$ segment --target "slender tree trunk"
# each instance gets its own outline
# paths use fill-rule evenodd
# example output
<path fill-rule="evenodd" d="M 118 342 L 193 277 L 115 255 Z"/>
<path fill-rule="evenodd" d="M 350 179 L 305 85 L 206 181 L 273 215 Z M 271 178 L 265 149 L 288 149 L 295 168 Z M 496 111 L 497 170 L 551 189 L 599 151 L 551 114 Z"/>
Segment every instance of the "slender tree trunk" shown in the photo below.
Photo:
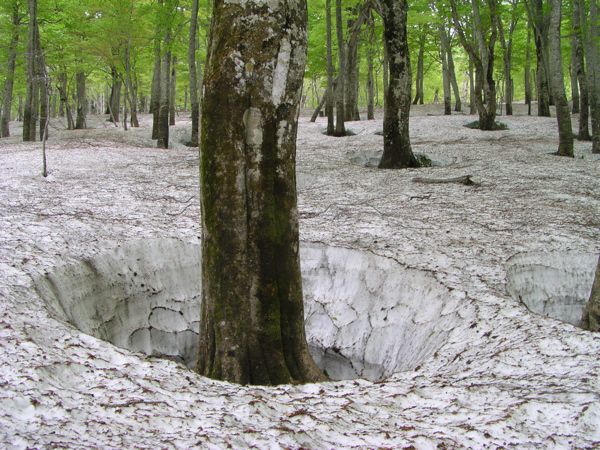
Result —
<path fill-rule="evenodd" d="M 76 75 L 77 102 L 77 112 L 75 129 L 83 129 L 87 128 L 86 119 L 87 102 L 86 97 L 86 76 L 84 72 L 80 71 Z"/>
<path fill-rule="evenodd" d="M 407 17 L 408 5 L 406 0 L 382 0 L 383 19 L 385 39 L 390 55 L 389 67 L 390 75 L 390 84 L 386 94 L 383 128 L 384 134 L 384 149 L 379 168 L 391 169 L 395 168 L 420 167 L 418 162 L 412 151 L 409 134 L 409 117 L 411 102 L 411 88 L 412 82 L 407 34 Z"/>
<path fill-rule="evenodd" d="M 138 106 L 137 103 L 137 76 L 133 72 L 131 65 L 131 41 L 129 38 L 125 47 L 125 53 L 124 57 L 125 61 L 125 91 L 126 93 L 125 98 L 127 101 L 125 105 L 129 102 L 131 119 L 130 123 L 132 127 L 139 127 L 139 123 L 137 111 Z"/>
<path fill-rule="evenodd" d="M 389 52 L 385 38 L 385 33 L 384 31 L 383 44 L 383 68 L 382 66 L 383 74 L 383 90 L 384 108 L 385 106 L 385 102 L 387 98 L 387 93 L 389 86 Z"/>
<path fill-rule="evenodd" d="M 176 105 L 176 68 L 177 58 L 173 55 L 171 62 L 170 84 L 169 93 L 169 125 L 175 125 Z"/>
<path fill-rule="evenodd" d="M 549 49 L 550 65 L 553 69 L 553 73 L 549 74 L 552 85 L 553 97 L 555 101 L 559 133 L 559 144 L 557 155 L 572 157 L 574 156 L 573 143 L 573 137 L 569 105 L 566 96 L 564 82 L 560 41 L 561 19 L 561 12 L 562 0 L 550 0 L 549 41 Z"/>
<path fill-rule="evenodd" d="M 14 79 L 16 62 L 18 39 L 19 41 L 20 21 L 19 2 L 15 1 L 12 14 L 12 31 L 11 38 L 8 49 L 8 55 L 6 75 L 3 92 L 2 102 L 2 106 L 0 110 L 0 137 L 10 137 L 9 124 L 11 117 Z"/>
<path fill-rule="evenodd" d="M 572 106 L 571 110 L 572 114 L 578 114 L 580 109 L 580 101 L 579 94 L 578 81 L 577 74 L 578 76 L 577 63 L 577 48 L 578 42 L 577 33 L 578 32 L 574 31 L 571 37 L 571 47 L 569 75 L 570 75 L 571 92 Z M 573 15 L 575 18 L 575 11 Z"/>
<path fill-rule="evenodd" d="M 244 384 L 277 384 L 321 381 L 324 377 L 310 356 L 304 330 L 303 303 L 300 271 L 295 166 L 297 122 L 303 79 L 306 50 L 306 2 L 283 0 L 266 9 L 259 3 L 249 3 L 242 9 L 234 3 L 215 1 L 213 11 L 213 20 L 205 78 L 201 155 L 202 259 L 202 314 L 200 324 L 199 372 L 206 376 Z M 252 73 L 242 73 L 242 84 L 234 61 L 229 57 L 234 51 L 241 62 L 253 61 Z"/>
<path fill-rule="evenodd" d="M 35 111 L 39 111 L 39 139 L 43 140 L 48 138 L 48 132 L 46 125 L 49 115 L 49 97 L 48 92 L 49 86 L 44 55 L 40 39 L 39 25 L 36 20 L 35 27 L 35 36 L 36 40 L 35 45 L 36 61 L 35 66 L 36 74 L 37 94 L 34 98 L 34 103 Z"/>
<path fill-rule="evenodd" d="M 160 104 L 158 124 L 158 129 L 157 148 L 168 148 L 169 144 L 169 114 L 170 108 L 169 101 L 171 89 L 170 78 L 171 69 L 170 65 L 171 61 L 171 54 L 170 50 L 165 50 L 161 64 L 161 76 L 160 85 L 161 89 Z M 165 37 L 166 48 L 168 48 L 168 44 L 170 41 L 170 31 L 168 31 Z"/>
<path fill-rule="evenodd" d="M 527 32 L 526 51 L 524 71 L 524 82 L 525 98 L 525 102 L 528 106 L 528 114 L 531 115 L 532 92 L 531 91 L 531 42 L 531 27 L 528 23 Z"/>
<path fill-rule="evenodd" d="M 326 102 L 327 98 L 327 91 L 325 91 L 322 97 L 314 111 L 311 117 L 310 121 L 314 123 L 319 115 L 322 109 Z"/>
<path fill-rule="evenodd" d="M 336 119 L 334 135 L 340 137 L 346 135 L 344 120 L 344 111 L 345 107 L 344 100 L 345 83 L 346 63 L 345 46 L 343 33 L 341 0 L 336 0 L 336 32 L 338 47 L 338 61 L 339 66 L 338 81 L 335 93 L 335 97 Z"/>
<path fill-rule="evenodd" d="M 331 136 L 335 133 L 334 112 L 334 94 L 333 96 L 334 89 L 333 74 L 334 70 L 333 66 L 332 45 L 332 30 L 331 7 L 331 0 L 326 0 L 326 36 L 327 58 L 327 91 L 326 96 L 327 132 L 326 130 L 327 135 Z"/>
<path fill-rule="evenodd" d="M 345 105 L 344 110 L 345 112 L 344 117 L 345 121 L 355 121 L 360 120 L 358 105 L 359 74 L 358 53 L 358 38 L 354 36 L 350 36 L 348 42 L 347 50 L 346 54 L 347 58 L 346 64 L 345 89 L 344 99 Z M 348 30 L 352 29 L 354 22 L 349 20 L 348 25 Z"/>
<path fill-rule="evenodd" d="M 416 93 L 413 102 L 414 105 L 419 104 L 424 104 L 424 59 L 425 47 L 427 35 L 426 31 L 429 30 L 422 24 L 419 29 L 420 32 L 419 37 L 419 47 L 417 63 L 417 71 L 416 76 L 415 87 Z"/>
<path fill-rule="evenodd" d="M 599 258 L 591 291 L 590 297 L 585 307 L 582 319 L 582 328 L 587 330 L 596 332 L 600 331 L 600 258 Z"/>
<path fill-rule="evenodd" d="M 474 66 L 471 60 L 469 63 L 469 102 L 470 114 L 473 115 L 477 113 L 477 110 L 475 102 L 475 97 L 474 74 Z"/>
<path fill-rule="evenodd" d="M 188 64 L 190 84 L 191 120 L 191 137 L 190 146 L 197 147 L 199 143 L 199 111 L 198 88 L 197 74 L 196 59 L 198 14 L 198 0 L 192 0 L 192 8 L 190 26 L 188 52 Z"/>
<path fill-rule="evenodd" d="M 152 84 L 150 106 L 150 111 L 153 115 L 152 139 L 158 139 L 158 130 L 160 106 L 161 90 L 161 48 L 159 39 L 156 39 L 154 46 L 154 63 Z"/>
<path fill-rule="evenodd" d="M 572 18 L 573 22 L 572 60 L 572 71 L 575 75 L 574 83 L 579 85 L 579 89 L 575 89 L 579 94 L 577 98 L 578 102 L 579 122 L 578 139 L 583 140 L 591 140 L 589 129 L 589 100 L 588 87 L 584 61 L 584 57 L 583 40 L 581 22 L 581 0 L 573 0 L 573 14 Z M 575 103 L 576 99 L 574 98 L 574 103 L 573 107 L 575 110 Z"/>
<path fill-rule="evenodd" d="M 549 66 L 548 57 L 548 16 L 544 11 L 543 0 L 526 0 L 530 22 L 533 27 L 536 52 L 536 86 L 538 105 L 538 116 L 543 116 L 550 117 L 550 98 L 549 77 L 548 70 Z"/>
<path fill-rule="evenodd" d="M 589 21 L 586 21 L 583 5 L 580 9 L 581 17 L 580 21 L 582 25 L 585 45 L 585 53 L 587 68 L 587 85 L 588 89 L 592 134 L 592 153 L 600 153 L 600 45 L 597 39 L 600 35 L 598 11 L 598 0 L 590 0 L 589 5 Z"/>
<path fill-rule="evenodd" d="M 23 98 L 21 94 L 19 94 L 18 97 L 18 115 L 17 120 L 18 122 L 22 122 L 23 120 Z"/>
<path fill-rule="evenodd" d="M 110 102 L 111 118 L 110 120 L 117 124 L 120 122 L 120 115 L 121 93 L 121 88 L 122 84 L 116 67 L 111 66 L 111 87 Z"/>
<path fill-rule="evenodd" d="M 37 7 L 37 0 L 28 0 L 29 21 L 28 30 L 27 57 L 27 73 L 26 96 L 24 108 L 23 135 L 23 141 L 35 141 L 37 116 L 37 112 L 34 105 L 34 99 L 37 95 L 36 82 L 36 50 L 36 39 Z"/>
<path fill-rule="evenodd" d="M 373 49 L 375 44 L 374 39 L 374 20 L 371 12 L 369 12 L 368 22 L 369 42 L 367 52 L 368 77 L 367 84 L 367 120 L 374 120 L 374 51 Z"/>
<path fill-rule="evenodd" d="M 58 77 L 58 87 L 60 98 L 60 104 L 63 111 L 66 116 L 67 122 L 67 129 L 70 130 L 74 129 L 75 125 L 73 119 L 71 110 L 68 98 L 68 83 L 66 71 L 62 71 Z"/>
<path fill-rule="evenodd" d="M 447 60 L 448 64 L 448 71 L 452 88 L 453 94 L 454 92 L 455 104 L 454 111 L 458 112 L 462 112 L 462 107 L 459 88 L 457 82 L 455 68 L 453 58 L 451 45 L 449 45 L 448 48 Z"/>
<path fill-rule="evenodd" d="M 448 36 L 444 24 L 439 24 L 440 50 L 439 54 L 440 54 L 442 69 L 443 92 L 444 104 L 444 115 L 451 115 L 451 85 L 448 61 L 449 49 Z"/>

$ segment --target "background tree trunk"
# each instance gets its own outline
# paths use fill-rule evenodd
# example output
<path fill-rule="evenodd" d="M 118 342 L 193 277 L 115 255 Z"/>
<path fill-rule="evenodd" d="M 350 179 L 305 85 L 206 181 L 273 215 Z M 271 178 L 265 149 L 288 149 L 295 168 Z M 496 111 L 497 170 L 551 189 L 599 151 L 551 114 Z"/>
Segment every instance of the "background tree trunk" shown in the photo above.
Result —
<path fill-rule="evenodd" d="M 550 66 L 554 71 L 550 74 L 550 78 L 552 85 L 553 97 L 555 101 L 559 133 L 559 144 L 557 155 L 572 157 L 574 156 L 573 145 L 573 137 L 569 105 L 567 99 L 565 91 L 560 41 L 561 19 L 562 5 L 561 0 L 550 0 L 549 41 L 549 48 Z"/>
<path fill-rule="evenodd" d="M 87 102 L 86 97 L 86 76 L 84 72 L 80 71 L 76 75 L 77 102 L 77 112 L 75 129 L 83 129 L 87 128 L 86 119 Z"/>
<path fill-rule="evenodd" d="M 448 61 L 449 48 L 448 37 L 444 24 L 439 24 L 440 51 L 439 54 L 441 59 L 443 88 L 444 110 L 444 115 L 451 115 L 451 85 Z"/>
<path fill-rule="evenodd" d="M 160 87 L 161 89 L 158 127 L 157 148 L 168 148 L 169 144 L 169 117 L 170 107 L 169 102 L 171 90 L 170 76 L 171 70 L 170 64 L 171 62 L 171 50 L 166 50 L 170 41 L 170 31 L 168 31 L 165 38 L 165 49 L 161 63 L 161 72 Z"/>
<path fill-rule="evenodd" d="M 34 107 L 36 112 L 39 111 L 38 117 L 39 119 L 39 139 L 43 141 L 48 138 L 48 131 L 46 126 L 49 115 L 49 85 L 48 81 L 44 55 L 41 45 L 39 27 L 37 20 L 36 19 L 35 28 L 35 35 L 36 41 L 35 45 L 36 61 L 35 66 L 36 76 L 37 94 L 34 98 Z M 35 125 L 34 127 L 34 134 L 35 132 Z"/>
<path fill-rule="evenodd" d="M 111 86 L 110 101 L 109 107 L 111 112 L 111 116 L 110 120 L 117 124 L 119 123 L 120 114 L 121 92 L 121 87 L 122 83 L 117 70 L 115 66 L 111 66 Z"/>
<path fill-rule="evenodd" d="M 35 141 L 37 116 L 37 112 L 34 106 L 34 98 L 38 95 L 36 87 L 36 71 L 35 67 L 36 57 L 36 38 L 37 6 L 37 0 L 28 0 L 28 7 L 29 17 L 27 51 L 27 71 L 26 95 L 23 118 L 23 141 Z"/>
<path fill-rule="evenodd" d="M 386 93 L 383 127 L 384 135 L 384 149 L 379 168 L 391 169 L 395 168 L 420 167 L 418 162 L 412 151 L 409 134 L 409 117 L 411 102 L 411 88 L 412 82 L 407 34 L 407 15 L 408 5 L 406 0 L 382 0 L 383 19 L 385 39 L 390 57 L 389 62 L 390 84 Z"/>
<path fill-rule="evenodd" d="M 577 99 L 573 99 L 574 104 L 572 109 L 575 109 L 575 102 L 578 101 L 579 122 L 578 139 L 583 140 L 591 140 L 589 129 L 589 98 L 586 73 L 585 71 L 584 58 L 583 39 L 581 21 L 581 0 L 573 0 L 573 14 L 572 18 L 573 24 L 572 57 L 572 72 L 574 72 L 575 78 L 574 83 L 580 87 L 574 91 L 578 92 Z"/>
<path fill-rule="evenodd" d="M 369 38 L 367 53 L 368 76 L 367 83 L 367 120 L 374 120 L 374 51 L 375 39 L 374 41 L 375 30 L 372 12 L 369 12 L 368 23 L 368 40 Z"/>
<path fill-rule="evenodd" d="M 345 93 L 344 98 L 345 106 L 344 110 L 345 112 L 344 116 L 345 121 L 353 121 L 360 120 L 360 116 L 358 108 L 359 71 L 358 50 L 358 30 L 355 36 L 349 36 L 346 57 L 347 55 Z M 351 21 L 348 21 L 348 30 L 351 30 L 355 22 Z"/>
<path fill-rule="evenodd" d="M 64 114 L 66 115 L 67 123 L 67 129 L 70 130 L 74 129 L 74 123 L 70 106 L 68 98 L 68 81 L 66 72 L 62 71 L 58 77 L 58 87 L 60 98 L 60 104 Z"/>
<path fill-rule="evenodd" d="M 197 28 L 198 20 L 198 0 L 192 0 L 192 8 L 190 26 L 188 52 L 189 83 L 191 110 L 191 140 L 189 145 L 196 148 L 199 144 L 199 111 L 198 88 L 197 75 L 196 58 L 197 36 L 198 32 Z"/>
<path fill-rule="evenodd" d="M 531 35 L 531 26 L 528 24 L 527 32 L 526 51 L 524 71 L 524 82 L 525 98 L 525 102 L 528 106 L 528 114 L 531 115 L 532 92 L 531 91 Z"/>
<path fill-rule="evenodd" d="M 340 137 L 346 135 L 344 120 L 344 112 L 345 108 L 344 99 L 345 83 L 346 63 L 345 46 L 343 33 L 341 0 L 336 0 L 336 32 L 338 47 L 338 54 L 339 68 L 337 80 L 337 86 L 335 92 L 335 98 L 336 120 L 334 134 L 332 135 Z"/>
<path fill-rule="evenodd" d="M 424 104 L 424 59 L 425 47 L 427 36 L 428 27 L 422 24 L 419 28 L 420 31 L 418 44 L 419 44 L 418 56 L 417 63 L 417 70 L 415 84 L 415 89 L 416 93 L 412 104 Z"/>
<path fill-rule="evenodd" d="M 281 1 L 267 9 L 256 3 L 247 3 L 242 9 L 238 4 L 215 1 L 205 81 L 205 95 L 202 103 L 201 184 L 202 230 L 202 315 L 200 325 L 199 373 L 210 377 L 245 384 L 274 384 L 321 381 L 324 377 L 311 358 L 305 338 L 299 255 L 298 218 L 296 199 L 295 157 L 298 114 L 302 88 L 306 50 L 306 4 L 302 1 Z M 246 67 L 241 84 L 236 62 Z M 229 56 L 237 50 L 236 61 Z"/>
<path fill-rule="evenodd" d="M 548 68 L 548 16 L 544 13 L 543 0 L 526 0 L 527 9 L 531 24 L 533 28 L 536 51 L 536 86 L 538 106 L 538 116 L 550 117 L 550 93 L 548 73 L 547 66 Z"/>
<path fill-rule="evenodd" d="M 333 80 L 334 76 L 332 49 L 332 30 L 331 7 L 331 0 L 326 0 L 326 36 L 327 58 L 327 85 L 326 104 L 327 126 L 327 135 L 331 136 L 335 133 L 334 112 L 334 84 Z"/>
<path fill-rule="evenodd" d="M 598 39 L 600 35 L 598 11 L 598 0 L 590 0 L 589 5 L 589 22 L 586 21 L 584 7 L 580 8 L 581 17 L 580 21 L 584 31 L 585 53 L 587 68 L 587 82 L 592 132 L 592 153 L 600 153 L 600 47 Z"/>
<path fill-rule="evenodd" d="M 169 95 L 169 125 L 175 126 L 176 112 L 176 68 L 177 58 L 173 55 L 171 62 L 170 84 Z"/>
<path fill-rule="evenodd" d="M 159 38 L 156 38 L 154 46 L 154 63 L 152 84 L 150 106 L 150 112 L 153 114 L 152 139 L 158 139 L 158 129 L 161 92 L 161 50 Z"/>
<path fill-rule="evenodd" d="M 448 63 L 448 72 L 450 79 L 450 81 L 454 95 L 455 101 L 454 111 L 458 112 L 462 112 L 462 106 L 459 89 L 456 77 L 454 62 L 452 54 L 452 46 L 448 45 L 447 61 Z M 447 42 L 450 44 L 450 41 Z"/>
<path fill-rule="evenodd" d="M 19 2 L 15 1 L 12 14 L 12 26 L 13 26 L 11 38 L 8 49 L 8 56 L 2 100 L 2 106 L 0 112 L 0 137 L 10 137 L 9 124 L 11 117 L 14 80 L 16 62 L 18 39 L 19 41 L 20 21 Z"/>

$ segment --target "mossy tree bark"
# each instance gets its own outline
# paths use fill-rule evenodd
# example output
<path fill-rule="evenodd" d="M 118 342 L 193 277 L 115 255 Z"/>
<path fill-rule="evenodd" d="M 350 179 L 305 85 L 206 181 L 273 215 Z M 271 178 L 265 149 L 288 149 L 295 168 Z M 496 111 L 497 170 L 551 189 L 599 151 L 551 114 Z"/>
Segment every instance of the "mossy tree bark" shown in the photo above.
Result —
<path fill-rule="evenodd" d="M 412 151 L 409 134 L 409 117 L 411 102 L 411 87 L 412 83 L 407 35 L 407 14 L 408 6 L 406 0 L 382 0 L 382 15 L 384 26 L 385 44 L 388 52 L 389 64 L 389 83 L 385 99 L 383 128 L 384 136 L 384 149 L 379 168 L 391 169 L 413 167 L 420 167 L 418 162 Z"/>
<path fill-rule="evenodd" d="M 600 258 L 599 258 L 589 300 L 585 307 L 582 319 L 582 327 L 590 331 L 600 331 Z"/>
<path fill-rule="evenodd" d="M 302 290 L 300 272 L 295 167 L 297 124 L 306 56 L 306 0 L 281 0 L 277 2 L 214 0 L 212 25 L 204 83 L 205 93 L 202 103 L 201 152 L 202 268 L 202 310 L 200 332 L 199 373 L 210 377 L 243 384 L 275 384 L 318 381 L 325 379 L 309 354 L 304 331 Z"/>
<path fill-rule="evenodd" d="M 9 124 L 11 116 L 14 79 L 16 63 L 18 39 L 19 40 L 21 16 L 20 9 L 20 3 L 14 0 L 11 23 L 13 27 L 10 42 L 8 48 L 8 54 L 2 101 L 2 106 L 0 112 L 0 137 L 7 137 L 10 135 Z"/>
<path fill-rule="evenodd" d="M 574 157 L 573 142 L 573 137 L 569 104 L 566 97 L 562 64 L 560 35 L 561 25 L 562 0 L 550 0 L 549 41 L 549 51 L 550 65 L 553 69 L 550 77 L 551 81 L 553 97 L 555 101 L 559 135 L 559 147 L 556 155 L 570 157 Z"/>

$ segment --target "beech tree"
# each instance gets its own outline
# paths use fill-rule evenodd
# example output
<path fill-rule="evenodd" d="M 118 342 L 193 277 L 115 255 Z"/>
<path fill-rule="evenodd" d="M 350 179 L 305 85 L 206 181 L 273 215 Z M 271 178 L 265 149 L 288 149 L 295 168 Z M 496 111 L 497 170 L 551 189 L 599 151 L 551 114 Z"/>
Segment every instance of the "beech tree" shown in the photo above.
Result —
<path fill-rule="evenodd" d="M 419 163 L 412 151 L 409 135 L 409 117 L 411 102 L 411 84 L 412 84 L 408 43 L 407 38 L 407 19 L 408 5 L 406 0 L 381 0 L 381 14 L 384 22 L 385 44 L 388 52 L 389 66 L 389 84 L 386 94 L 383 125 L 384 139 L 384 151 L 378 167 L 389 169 L 396 168 L 419 167 Z"/>
<path fill-rule="evenodd" d="M 210 377 L 245 384 L 272 384 L 319 381 L 325 378 L 310 356 L 305 337 L 299 255 L 298 216 L 296 200 L 295 157 L 298 113 L 306 58 L 306 0 L 281 0 L 277 2 L 214 0 L 212 26 L 204 80 L 205 94 L 202 101 L 201 156 L 202 278 L 202 310 L 200 332 L 199 373 Z"/>

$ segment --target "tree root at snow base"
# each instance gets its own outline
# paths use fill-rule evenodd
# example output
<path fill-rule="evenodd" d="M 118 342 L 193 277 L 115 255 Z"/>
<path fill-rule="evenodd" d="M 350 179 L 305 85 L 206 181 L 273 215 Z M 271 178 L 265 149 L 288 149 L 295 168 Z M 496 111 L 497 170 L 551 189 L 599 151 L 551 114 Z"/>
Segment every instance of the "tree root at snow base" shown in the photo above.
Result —
<path fill-rule="evenodd" d="M 476 186 L 481 184 L 476 182 L 471 179 L 472 175 L 465 175 L 463 176 L 443 179 L 435 178 L 430 178 L 416 177 L 412 179 L 413 182 L 422 183 L 432 184 L 447 183 L 456 183 L 471 186 Z"/>

